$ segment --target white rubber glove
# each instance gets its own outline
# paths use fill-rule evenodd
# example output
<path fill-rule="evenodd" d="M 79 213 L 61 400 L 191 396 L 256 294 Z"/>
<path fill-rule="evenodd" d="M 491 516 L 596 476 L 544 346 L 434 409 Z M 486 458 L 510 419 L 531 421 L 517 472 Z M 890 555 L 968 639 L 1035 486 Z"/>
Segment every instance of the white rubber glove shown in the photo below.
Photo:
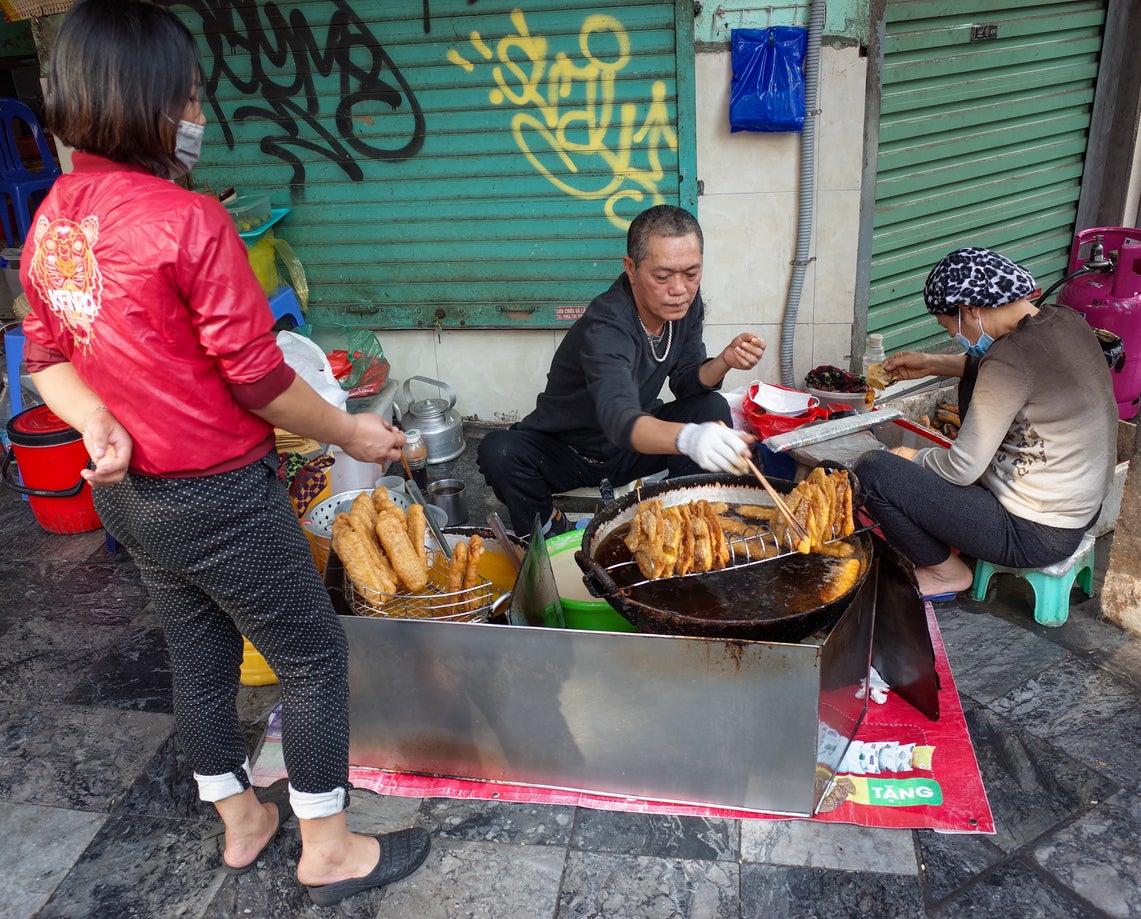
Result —
<path fill-rule="evenodd" d="M 707 471 L 741 474 L 748 472 L 748 445 L 739 433 L 732 429 L 716 422 L 707 422 L 700 424 L 685 424 L 677 438 L 677 449 Z"/>

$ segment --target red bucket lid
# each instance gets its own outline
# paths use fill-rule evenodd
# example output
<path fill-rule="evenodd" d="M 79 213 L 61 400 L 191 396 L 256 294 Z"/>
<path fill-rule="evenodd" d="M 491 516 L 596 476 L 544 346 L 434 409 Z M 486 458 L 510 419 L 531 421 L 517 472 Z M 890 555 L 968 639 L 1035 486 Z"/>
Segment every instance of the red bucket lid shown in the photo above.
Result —
<path fill-rule="evenodd" d="M 10 442 L 20 446 L 51 446 L 73 442 L 81 439 L 82 435 L 61 419 L 44 404 L 40 404 L 17 414 L 11 418 L 7 424 L 7 431 Z"/>

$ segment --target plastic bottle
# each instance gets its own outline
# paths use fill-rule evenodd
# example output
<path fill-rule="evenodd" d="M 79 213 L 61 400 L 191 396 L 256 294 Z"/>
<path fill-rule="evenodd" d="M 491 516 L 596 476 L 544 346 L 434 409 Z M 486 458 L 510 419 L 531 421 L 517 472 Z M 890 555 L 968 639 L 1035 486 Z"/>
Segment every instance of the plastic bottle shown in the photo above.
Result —
<path fill-rule="evenodd" d="M 418 429 L 409 429 L 405 431 L 406 442 L 402 449 L 403 456 L 412 479 L 423 492 L 427 489 L 428 482 L 427 473 L 427 464 L 428 454 L 427 447 Z"/>
<path fill-rule="evenodd" d="M 862 359 L 862 374 L 866 377 L 870 366 L 875 363 L 882 363 L 885 358 L 885 353 L 882 334 L 869 334 L 867 337 L 866 347 Z"/>

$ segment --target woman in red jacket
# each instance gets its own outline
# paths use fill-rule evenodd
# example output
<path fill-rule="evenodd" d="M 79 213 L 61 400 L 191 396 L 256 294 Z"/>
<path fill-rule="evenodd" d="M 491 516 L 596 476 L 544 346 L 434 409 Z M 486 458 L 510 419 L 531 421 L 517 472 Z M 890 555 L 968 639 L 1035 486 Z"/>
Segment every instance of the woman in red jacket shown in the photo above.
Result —
<path fill-rule="evenodd" d="M 374 838 L 348 832 L 344 812 L 348 789 L 347 643 L 277 472 L 274 427 L 337 445 L 357 460 L 380 463 L 397 458 L 405 437 L 372 413 L 348 414 L 329 405 L 286 364 L 272 332 L 274 320 L 233 222 L 218 201 L 175 184 L 196 162 L 205 124 L 198 82 L 201 70 L 192 35 L 174 15 L 147 2 L 84 0 L 68 12 L 53 49 L 46 103 L 48 128 L 75 149 L 72 172 L 57 180 L 33 221 L 22 262 L 23 280 L 32 309 L 25 323 L 27 363 L 40 394 L 54 412 L 81 432 L 95 468 L 85 473 L 105 528 L 131 552 L 162 623 L 173 673 L 176 725 L 197 779 L 201 799 L 213 803 L 226 826 L 222 868 L 232 875 L 248 871 L 291 813 L 299 818 L 303 847 L 296 874 L 315 903 L 326 904 L 403 877 L 424 861 L 430 840 L 420 828 Z M 244 635 L 254 643 L 280 678 L 284 753 L 289 776 L 289 798 L 260 802 L 251 787 L 248 757 L 235 708 Z"/>

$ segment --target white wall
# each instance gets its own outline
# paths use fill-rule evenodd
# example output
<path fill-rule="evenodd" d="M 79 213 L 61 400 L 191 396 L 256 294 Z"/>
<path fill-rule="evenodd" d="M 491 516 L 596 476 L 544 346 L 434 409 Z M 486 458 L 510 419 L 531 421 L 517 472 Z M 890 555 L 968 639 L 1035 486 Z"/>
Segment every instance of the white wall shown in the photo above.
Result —
<path fill-rule="evenodd" d="M 696 56 L 698 177 L 705 183 L 698 210 L 705 237 L 705 269 L 702 290 L 708 308 L 705 339 L 710 353 L 719 352 L 738 331 L 754 331 L 769 343 L 765 357 L 754 373 L 731 372 L 724 385 L 731 390 L 758 378 L 774 383 L 780 380 L 780 334 L 797 235 L 800 137 L 794 134 L 729 134 L 728 101 L 731 68 L 728 50 Z M 808 267 L 797 318 L 793 366 L 796 381 L 817 364 L 847 366 L 850 349 L 861 175 L 866 65 L 855 48 L 823 48 L 821 54 L 812 263 Z M 562 331 L 415 330 L 378 333 L 396 380 L 416 375 L 445 381 L 457 391 L 457 410 L 467 419 L 496 423 L 516 421 L 532 409 Z M 436 396 L 435 390 L 413 382 L 413 398 Z M 620 273 L 622 252 L 614 251 L 614 275 Z"/>

